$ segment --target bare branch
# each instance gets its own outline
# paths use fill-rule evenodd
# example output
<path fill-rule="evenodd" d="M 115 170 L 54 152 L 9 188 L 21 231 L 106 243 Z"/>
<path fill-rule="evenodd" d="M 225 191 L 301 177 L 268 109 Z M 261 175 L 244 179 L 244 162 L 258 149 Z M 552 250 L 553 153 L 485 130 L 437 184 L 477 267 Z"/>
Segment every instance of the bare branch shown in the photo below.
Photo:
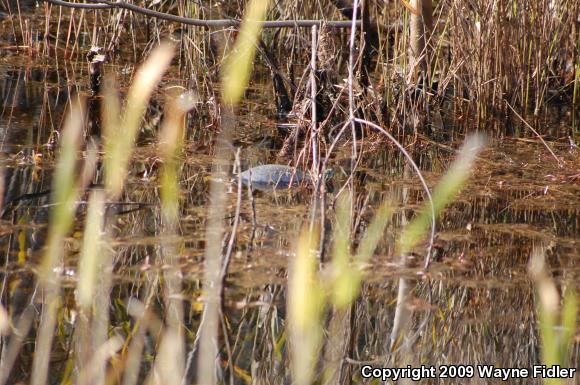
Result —
<path fill-rule="evenodd" d="M 212 20 L 194 19 L 156 11 L 129 3 L 122 1 L 110 1 L 104 0 L 100 1 L 96 1 L 92 4 L 82 3 L 76 3 L 60 0 L 43 0 L 46 2 L 61 6 L 72 8 L 93 9 L 113 9 L 115 8 L 124 9 L 147 16 L 188 25 L 202 27 L 239 27 L 241 21 L 236 19 L 224 19 Z M 336 21 L 314 20 L 285 20 L 281 21 L 264 21 L 261 28 L 310 28 L 315 25 L 319 27 L 323 25 L 332 28 L 351 28 L 352 21 Z M 359 19 L 357 26 L 361 23 Z"/>

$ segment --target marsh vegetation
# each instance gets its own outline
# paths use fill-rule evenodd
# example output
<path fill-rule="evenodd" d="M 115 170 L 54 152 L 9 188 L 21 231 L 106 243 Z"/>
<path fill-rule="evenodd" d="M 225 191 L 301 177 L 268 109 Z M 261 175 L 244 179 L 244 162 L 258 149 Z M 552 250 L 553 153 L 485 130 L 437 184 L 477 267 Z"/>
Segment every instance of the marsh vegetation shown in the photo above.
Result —
<path fill-rule="evenodd" d="M 580 2 L 563 0 L 459 0 L 270 2 L 263 0 L 207 3 L 177 0 L 133 1 L 0 1 L 0 251 L 0 384 L 323 384 L 380 383 L 363 377 L 362 367 L 412 367 L 460 364 L 532 369 L 535 364 L 579 369 L 578 292 L 580 279 Z M 573 378 L 511 378 L 509 383 L 577 384 L 578 374 Z M 422 383 L 488 383 L 480 377 L 459 380 L 455 378 L 424 379 Z"/>

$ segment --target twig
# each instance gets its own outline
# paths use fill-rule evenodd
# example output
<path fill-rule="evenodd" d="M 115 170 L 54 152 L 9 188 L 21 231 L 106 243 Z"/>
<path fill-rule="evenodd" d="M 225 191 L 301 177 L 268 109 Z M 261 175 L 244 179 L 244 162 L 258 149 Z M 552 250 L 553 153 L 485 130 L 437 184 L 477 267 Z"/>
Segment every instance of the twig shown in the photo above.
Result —
<path fill-rule="evenodd" d="M 505 101 L 507 105 L 512 111 L 524 124 L 527 127 L 535 134 L 550 153 L 558 163 L 558 166 L 561 166 L 562 162 L 561 161 L 552 150 L 537 131 L 516 111 L 510 104 L 506 99 Z"/>
<path fill-rule="evenodd" d="M 357 144 L 354 120 L 355 119 L 354 112 L 354 92 L 353 88 L 354 76 L 354 59 L 356 47 L 355 46 L 355 40 L 357 21 L 356 23 L 358 6 L 358 0 L 354 0 L 353 5 L 353 11 L 351 23 L 351 28 L 349 48 L 348 77 L 348 91 L 349 113 L 349 121 L 351 126 L 353 141 L 353 162 L 357 157 Z"/>
<path fill-rule="evenodd" d="M 257 215 L 256 211 L 255 202 L 252 189 L 252 179 L 251 174 L 252 174 L 251 170 L 249 171 L 250 175 L 247 185 L 248 187 L 248 197 L 250 202 L 250 206 L 252 211 L 252 231 L 250 236 L 249 245 L 250 252 L 253 248 L 253 244 L 255 237 L 257 226 Z"/>
<path fill-rule="evenodd" d="M 228 358 L 227 360 L 227 364 L 229 371 L 229 384 L 234 385 L 234 376 L 233 355 L 231 347 L 229 342 L 227 325 L 226 324 L 223 300 L 221 304 L 220 319 L 224 338 L 224 342 L 226 353 Z"/>
<path fill-rule="evenodd" d="M 386 136 L 402 153 L 407 159 L 415 171 L 427 195 L 430 205 L 432 219 L 431 228 L 431 234 L 428 248 L 426 254 L 424 267 L 426 270 L 430 262 L 431 253 L 436 231 L 436 220 L 434 204 L 432 198 L 429 188 L 419 168 L 410 155 L 400 143 L 389 133 L 381 127 L 371 122 L 359 118 L 355 118 L 354 121 L 358 123 L 368 125 Z"/>
<path fill-rule="evenodd" d="M 317 45 L 318 39 L 318 30 L 317 26 L 312 26 L 311 47 L 310 77 L 311 95 L 311 134 L 310 138 L 312 147 L 312 175 L 316 177 L 316 190 L 313 195 L 311 212 L 310 231 L 313 232 L 315 219 L 319 202 L 319 193 L 320 179 L 324 177 L 324 176 L 320 174 L 320 162 L 318 150 L 318 129 L 316 101 L 317 95 L 316 72 Z"/>
<path fill-rule="evenodd" d="M 96 1 L 92 4 L 80 3 L 76 3 L 60 0 L 43 0 L 45 1 L 60 6 L 72 8 L 95 9 L 112 9 L 116 8 L 125 9 L 147 16 L 193 26 L 204 27 L 239 27 L 242 21 L 235 19 L 228 19 L 206 20 L 189 18 L 156 11 L 129 3 L 122 1 L 112 1 L 102 0 Z M 352 28 L 353 21 L 297 20 L 284 20 L 282 21 L 264 21 L 261 28 L 309 28 L 315 25 L 319 27 L 323 25 L 330 28 Z M 361 25 L 361 20 L 356 20 L 354 24 Z"/>
<path fill-rule="evenodd" d="M 233 225 L 232 230 L 227 247 L 226 254 L 225 254 L 221 272 L 222 290 L 222 298 L 223 296 L 223 292 L 224 282 L 230 262 L 233 248 L 235 241 L 237 230 L 239 223 L 241 207 L 242 199 L 242 180 L 241 176 L 240 155 L 239 157 L 240 150 L 238 149 L 235 154 L 235 159 L 236 167 L 238 170 L 237 197 L 236 206 Z"/>
<path fill-rule="evenodd" d="M 312 26 L 311 49 L 311 72 L 310 76 L 311 94 L 311 127 L 312 153 L 313 158 L 312 165 L 312 170 L 315 175 L 317 175 L 319 171 L 318 139 L 318 129 L 316 101 L 317 97 L 316 70 L 317 47 L 318 33 L 318 29 L 316 25 Z"/>
<path fill-rule="evenodd" d="M 58 0 L 45 0 L 45 2 L 51 3 L 56 5 L 65 7 L 69 8 L 86 9 L 111 9 L 116 7 L 108 4 L 94 4 L 78 3 L 74 3 L 66 1 Z"/>
<path fill-rule="evenodd" d="M 326 218 L 325 214 L 326 208 L 326 191 L 324 188 L 320 193 L 320 224 L 321 222 L 320 229 L 320 235 L 318 256 L 319 256 L 320 263 L 324 263 L 325 258 L 324 253 L 325 248 L 324 247 L 324 242 L 326 234 L 326 228 L 325 224 Z M 324 180 L 318 182 L 319 189 L 321 184 L 325 182 L 325 176 L 327 170 L 323 169 L 319 178 Z"/>

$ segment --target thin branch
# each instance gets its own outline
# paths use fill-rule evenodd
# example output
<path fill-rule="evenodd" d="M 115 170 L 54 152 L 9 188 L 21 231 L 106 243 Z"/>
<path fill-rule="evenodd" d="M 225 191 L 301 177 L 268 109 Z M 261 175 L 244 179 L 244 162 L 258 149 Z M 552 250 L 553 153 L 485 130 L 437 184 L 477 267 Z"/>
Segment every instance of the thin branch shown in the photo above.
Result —
<path fill-rule="evenodd" d="M 94 4 L 78 3 L 74 3 L 66 1 L 58 0 L 45 0 L 45 2 L 51 3 L 57 5 L 69 8 L 86 9 L 111 9 L 116 7 L 108 4 Z"/>
<path fill-rule="evenodd" d="M 355 118 L 354 121 L 360 124 L 364 124 L 370 126 L 384 135 L 396 146 L 407 159 L 412 167 L 415 171 L 423 187 L 429 201 L 431 214 L 431 231 L 429 245 L 427 249 L 427 254 L 425 258 L 424 270 L 428 268 L 429 264 L 436 231 L 436 221 L 435 208 L 430 190 L 419 168 L 411 156 L 402 145 L 391 134 L 381 127 L 371 122 L 359 118 Z"/>
<path fill-rule="evenodd" d="M 129 3 L 122 1 L 114 1 L 100 0 L 96 1 L 92 4 L 82 3 L 74 3 L 69 1 L 57 0 L 43 0 L 46 2 L 65 7 L 73 8 L 94 9 L 126 9 L 133 12 L 147 16 L 193 26 L 204 27 L 217 27 L 221 28 L 228 27 L 239 27 L 242 21 L 235 19 L 222 19 L 212 20 L 194 19 L 156 11 Z M 332 28 L 349 28 L 353 25 L 352 21 L 300 20 L 284 20 L 280 21 L 264 21 L 261 28 L 310 28 L 313 26 L 321 27 L 322 25 Z M 360 25 L 361 21 L 357 20 L 355 25 Z"/>
<path fill-rule="evenodd" d="M 233 249 L 235 242 L 237 230 L 239 225 L 240 215 L 242 200 L 242 184 L 240 154 L 240 150 L 239 147 L 235 154 L 235 163 L 238 171 L 237 190 L 237 195 L 236 206 L 235 210 L 234 221 L 231 234 L 228 242 L 227 249 L 224 259 L 222 267 L 220 279 L 222 283 L 222 298 L 223 296 L 223 288 L 225 284 L 225 280 L 229 266 Z"/>
<path fill-rule="evenodd" d="M 561 166 L 561 161 L 556 155 L 546 142 L 544 140 L 540 134 L 513 108 L 507 100 L 505 100 L 505 101 L 507 105 L 512 111 L 524 124 L 527 128 L 528 128 L 535 134 L 557 162 L 558 166 Z"/>

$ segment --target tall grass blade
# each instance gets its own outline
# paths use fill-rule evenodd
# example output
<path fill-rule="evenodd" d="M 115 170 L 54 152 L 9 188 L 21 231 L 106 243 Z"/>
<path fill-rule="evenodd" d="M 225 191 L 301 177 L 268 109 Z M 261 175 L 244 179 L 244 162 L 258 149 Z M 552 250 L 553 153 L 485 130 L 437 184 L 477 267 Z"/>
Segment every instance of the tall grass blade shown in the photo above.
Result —
<path fill-rule="evenodd" d="M 372 221 L 363 236 L 357 253 L 352 257 L 350 251 L 352 240 L 350 234 L 350 214 L 351 196 L 340 197 L 337 203 L 337 221 L 334 242 L 334 252 L 331 267 L 332 271 L 332 279 L 330 291 L 332 304 L 340 309 L 350 305 L 358 296 L 362 280 L 364 266 L 371 258 L 379 242 L 383 237 L 384 231 L 392 213 L 390 201 L 386 201 L 382 203 Z"/>
<path fill-rule="evenodd" d="M 223 66 L 222 73 L 222 95 L 223 99 L 227 104 L 234 105 L 240 101 L 248 85 L 256 52 L 256 47 L 260 37 L 262 26 L 261 21 L 265 19 L 269 4 L 269 0 L 253 0 L 248 3 L 248 7 L 235 44 L 232 50 L 229 54 Z"/>
<path fill-rule="evenodd" d="M 309 232 L 305 226 L 300 237 L 296 256 L 290 267 L 288 282 L 288 300 L 289 334 L 291 342 L 291 364 L 293 380 L 296 385 L 311 385 L 320 349 L 322 337 L 321 319 L 324 307 L 324 294 L 317 273 L 317 262 L 316 252 L 318 248 L 317 242 L 319 238 L 317 230 Z"/>
<path fill-rule="evenodd" d="M 77 297 L 80 306 L 88 311 L 93 303 L 93 300 L 98 277 L 102 270 L 101 262 L 99 258 L 101 254 L 101 246 L 104 221 L 104 193 L 99 190 L 94 190 L 91 194 L 88 206 L 88 211 L 81 252 L 79 262 L 78 276 Z"/>
<path fill-rule="evenodd" d="M 161 207 L 163 222 L 163 238 L 161 246 L 162 259 L 167 267 L 163 274 L 166 328 L 162 337 L 160 350 L 156 360 L 156 367 L 162 382 L 178 384 L 184 378 L 185 363 L 184 359 L 185 351 L 183 329 L 183 307 L 181 298 L 182 284 L 181 273 L 178 266 L 179 250 L 180 241 L 178 237 L 179 213 L 179 157 L 182 151 L 185 119 L 185 114 L 192 108 L 197 99 L 193 93 L 185 93 L 176 97 L 168 97 L 165 117 L 160 134 L 159 141 L 163 162 L 161 174 Z"/>
<path fill-rule="evenodd" d="M 330 294 L 334 304 L 340 307 L 344 306 L 351 301 L 355 289 L 353 285 L 356 280 L 356 274 L 350 266 L 351 262 L 351 253 L 350 249 L 352 240 L 351 233 L 350 211 L 352 201 L 351 194 L 345 194 L 340 196 L 336 206 L 336 222 L 334 232 L 332 263 L 331 267 L 332 271 L 332 278 Z"/>
<path fill-rule="evenodd" d="M 570 360 L 569 353 L 574 340 L 578 320 L 577 316 L 579 307 L 577 294 L 575 289 L 570 285 L 565 292 L 562 313 L 562 321 L 561 350 L 560 354 L 563 358 L 561 363 L 565 366 L 570 366 Z"/>
<path fill-rule="evenodd" d="M 182 150 L 184 133 L 185 115 L 188 111 L 192 109 L 197 101 L 197 96 L 191 92 L 187 92 L 175 97 L 169 98 L 167 102 L 166 116 L 159 135 L 159 144 L 164 163 L 161 172 L 161 196 L 163 215 L 167 224 L 172 222 L 174 225 L 179 218 L 178 214 L 179 198 L 179 178 L 178 174 L 179 166 L 179 156 Z"/>
<path fill-rule="evenodd" d="M 219 321 L 220 296 L 222 289 L 221 275 L 223 250 L 221 246 L 224 230 L 223 220 L 225 209 L 225 190 L 223 182 L 228 176 L 225 167 L 229 165 L 231 157 L 231 133 L 234 127 L 234 119 L 233 106 L 239 102 L 247 86 L 249 80 L 251 67 L 255 54 L 256 45 L 261 29 L 261 24 L 257 21 L 262 19 L 266 12 L 269 2 L 264 0 L 252 0 L 247 4 L 248 10 L 244 17 L 238 39 L 233 50 L 229 55 L 222 69 L 222 97 L 226 105 L 224 111 L 222 119 L 222 131 L 218 139 L 212 169 L 208 214 L 208 219 L 206 227 L 206 244 L 204 268 L 204 291 L 206 298 L 199 334 L 199 356 L 197 364 L 198 372 L 198 384 L 203 385 L 214 385 L 217 380 L 217 370 L 216 361 L 218 357 L 217 336 Z"/>
<path fill-rule="evenodd" d="M 542 354 L 542 362 L 548 367 L 556 365 L 566 367 L 569 362 L 569 356 L 577 325 L 578 301 L 574 289 L 569 287 L 565 295 L 563 307 L 560 309 L 560 296 L 554 282 L 547 272 L 545 252 L 546 247 L 535 247 L 531 255 L 529 273 L 535 283 L 537 296 L 537 307 Z M 558 385 L 566 383 L 560 378 L 545 378 L 544 383 L 551 385 Z"/>
<path fill-rule="evenodd" d="M 62 132 L 59 155 L 55 169 L 51 197 L 53 204 L 49 219 L 49 226 L 47 244 L 39 272 L 40 285 L 44 292 L 44 300 L 36 344 L 36 349 L 33 364 L 31 385 L 43 385 L 47 384 L 49 361 L 56 320 L 56 314 L 60 305 L 59 295 L 60 289 L 60 277 L 59 266 L 61 262 L 64 238 L 72 226 L 79 195 L 79 188 L 76 182 L 77 162 L 77 157 L 82 141 L 82 128 L 84 120 L 84 111 L 83 102 L 79 99 L 75 99 L 72 104 L 68 118 Z"/>
<path fill-rule="evenodd" d="M 168 43 L 163 43 L 153 51 L 149 57 L 139 69 L 128 93 L 124 113 L 119 125 L 106 124 L 104 133 L 105 161 L 105 184 L 111 197 L 119 197 L 126 178 L 128 165 L 143 116 L 152 93 L 170 64 L 174 54 L 173 46 Z M 114 92 L 110 88 L 107 92 L 104 105 L 112 109 L 103 111 L 103 121 L 113 123 L 117 120 L 114 114 L 118 113 L 119 107 L 115 108 Z"/>
<path fill-rule="evenodd" d="M 483 148 L 485 143 L 485 139 L 483 135 L 477 134 L 468 137 L 459 151 L 458 157 L 453 163 L 450 168 L 438 183 L 432 195 L 434 208 L 437 215 L 447 204 L 453 200 L 465 183 L 473 167 L 476 157 Z M 426 232 L 431 221 L 431 211 L 427 208 L 423 208 L 420 212 L 405 229 L 401 236 L 400 243 L 400 250 L 402 255 L 407 254 L 420 240 Z"/>

